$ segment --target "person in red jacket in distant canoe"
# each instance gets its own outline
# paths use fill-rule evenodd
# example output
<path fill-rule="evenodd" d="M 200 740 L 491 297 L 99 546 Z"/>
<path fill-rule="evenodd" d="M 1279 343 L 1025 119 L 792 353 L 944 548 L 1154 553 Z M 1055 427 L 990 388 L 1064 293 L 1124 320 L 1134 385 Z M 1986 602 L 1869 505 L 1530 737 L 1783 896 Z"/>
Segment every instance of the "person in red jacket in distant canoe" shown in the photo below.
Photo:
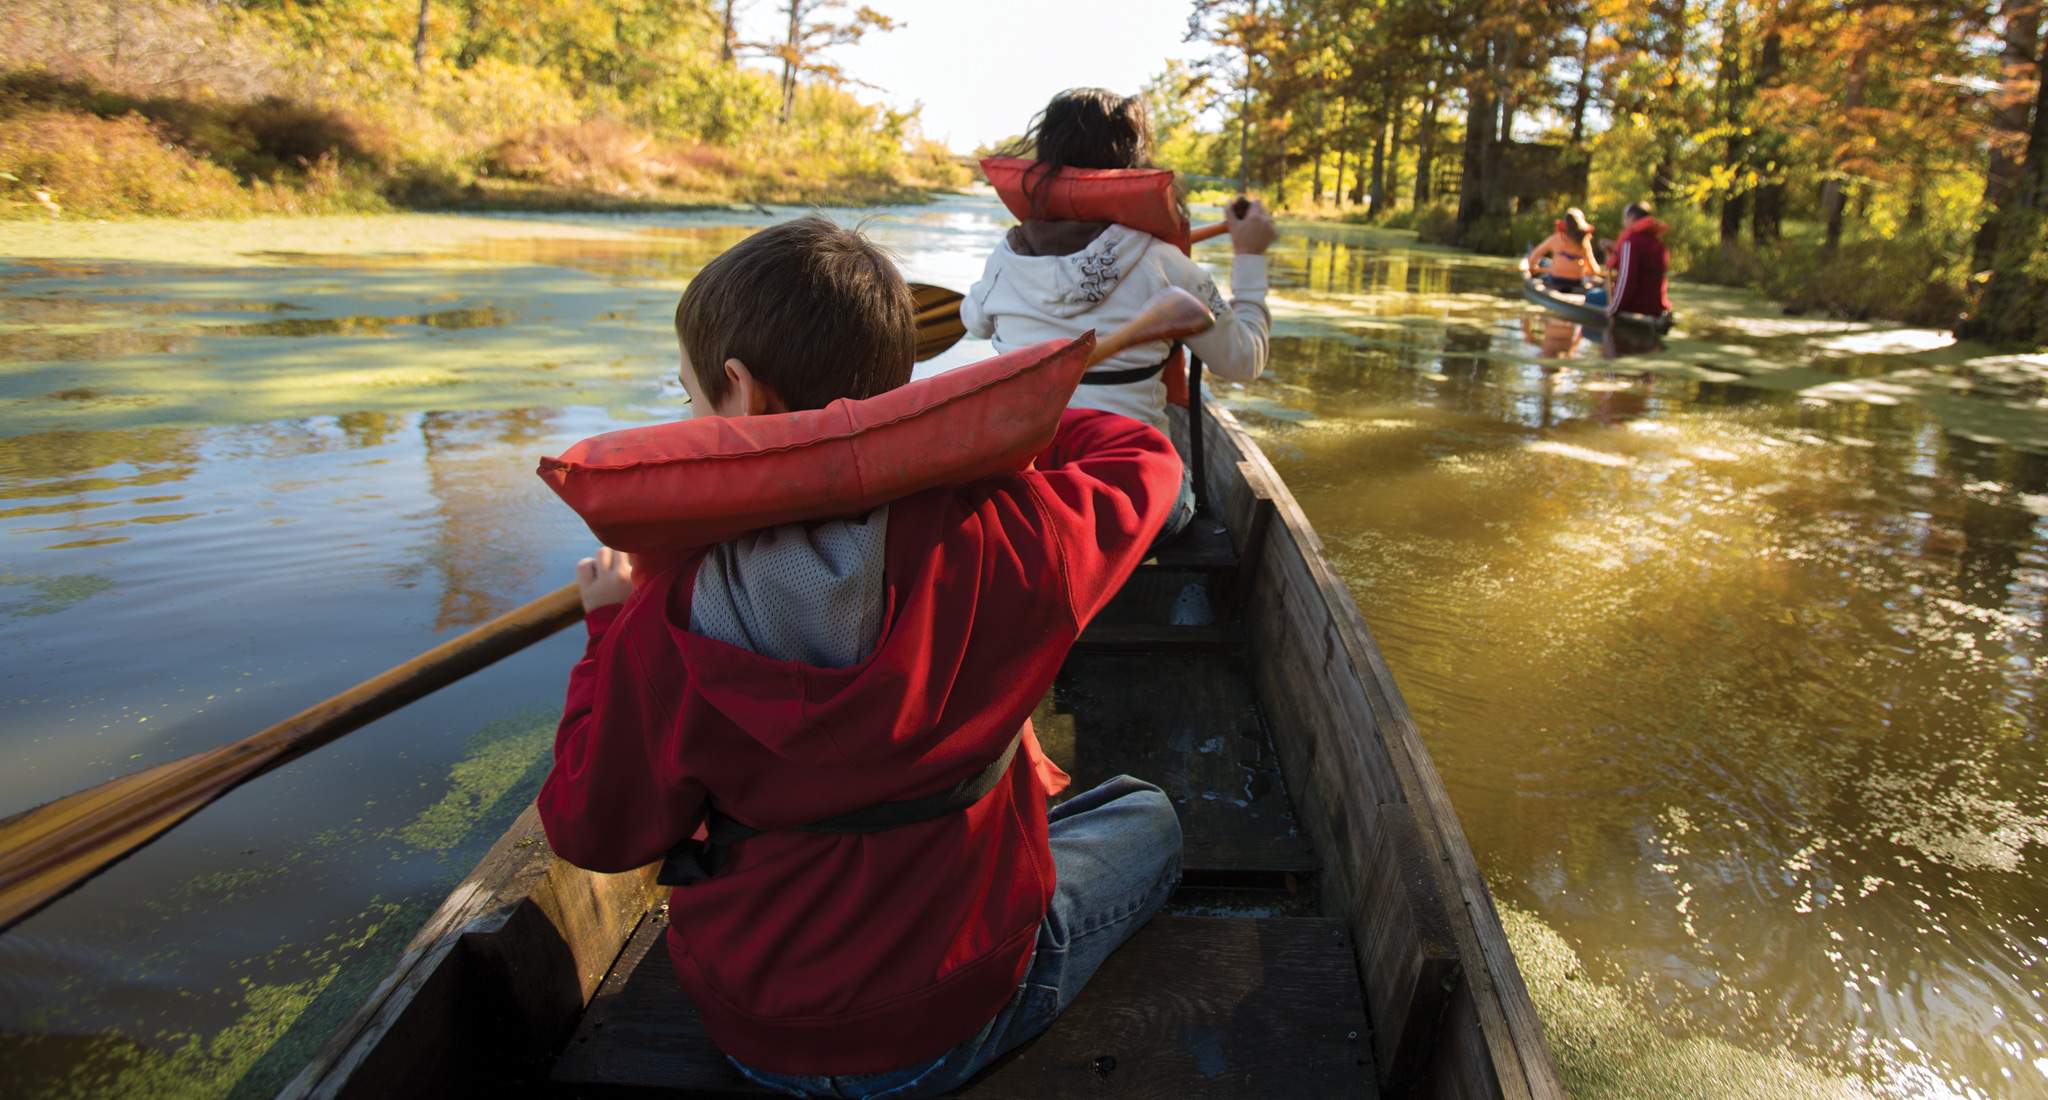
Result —
<path fill-rule="evenodd" d="M 1597 290 L 1587 295 L 1587 305 L 1604 305 L 1610 317 L 1623 312 L 1659 317 L 1671 310 L 1668 294 L 1668 252 L 1662 238 L 1668 226 L 1654 217 L 1650 203 L 1640 201 L 1629 204 L 1623 215 L 1623 230 L 1610 254 L 1611 287 L 1604 292 Z"/>
<path fill-rule="evenodd" d="M 1021 472 L 903 497 L 865 514 L 763 529 L 669 562 L 603 550 L 577 567 L 590 643 L 573 671 L 538 812 L 555 853 L 581 868 L 617 873 L 669 856 L 669 951 L 677 974 L 717 1046 L 755 1083 L 786 1095 L 920 1097 L 953 1091 L 999 1056 L 1045 1029 L 1111 953 L 1164 904 L 1178 880 L 1182 839 L 1175 808 L 1159 787 L 1122 775 L 1047 809 L 1069 779 L 1042 751 L 1028 720 L 1082 629 L 1123 585 L 1165 522 L 1181 485 L 1181 463 L 1168 439 L 1146 423 L 1100 411 L 1067 410 L 1049 447 Z M 867 398 L 910 383 L 915 339 L 912 296 L 892 261 L 859 233 L 812 216 L 765 229 L 723 253 L 690 282 L 677 311 L 681 379 L 699 416 L 745 418 Z"/>

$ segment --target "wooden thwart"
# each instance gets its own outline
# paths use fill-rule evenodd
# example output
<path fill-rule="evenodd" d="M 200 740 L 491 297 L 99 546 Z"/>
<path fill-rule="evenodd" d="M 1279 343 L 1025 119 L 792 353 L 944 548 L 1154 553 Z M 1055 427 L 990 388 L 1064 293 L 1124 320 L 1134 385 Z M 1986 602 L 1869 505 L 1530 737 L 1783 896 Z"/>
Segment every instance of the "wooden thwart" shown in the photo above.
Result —
<path fill-rule="evenodd" d="M 1159 916 L 1110 957 L 1048 1031 L 1005 1059 L 959 1094 L 979 1100 L 1105 1095 L 1176 1100 L 1207 1097 L 1375 1097 L 1368 1035 L 1346 932 L 1339 921 L 1317 918 L 1224 919 Z M 643 924 L 598 993 L 552 1074 L 553 1083 L 574 1095 L 582 1087 L 743 1095 L 762 1093 L 733 1070 L 703 1032 L 697 1012 L 679 987 L 662 943 L 666 923 L 656 915 Z"/>
<path fill-rule="evenodd" d="M 1238 568 L 1239 558 L 1231 542 L 1229 532 L 1221 524 L 1206 516 L 1198 516 L 1176 537 L 1147 558 L 1140 569 L 1179 572 L 1230 573 Z"/>
<path fill-rule="evenodd" d="M 1144 623 L 1097 623 L 1086 629 L 1074 649 L 1085 652 L 1154 652 L 1180 650 L 1213 651 L 1228 650 L 1237 644 L 1237 637 L 1227 628 L 1212 625 L 1192 626 L 1161 625 Z"/>

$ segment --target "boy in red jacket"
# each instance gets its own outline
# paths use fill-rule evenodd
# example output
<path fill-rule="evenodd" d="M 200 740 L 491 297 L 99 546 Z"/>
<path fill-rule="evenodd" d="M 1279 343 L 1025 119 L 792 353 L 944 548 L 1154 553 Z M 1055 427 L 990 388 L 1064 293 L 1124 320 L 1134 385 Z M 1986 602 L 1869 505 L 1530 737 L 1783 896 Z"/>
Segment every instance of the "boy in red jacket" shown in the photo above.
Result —
<path fill-rule="evenodd" d="M 1609 318 L 1622 311 L 1658 318 L 1671 310 L 1668 295 L 1668 251 L 1662 240 L 1667 226 L 1655 217 L 1648 202 L 1634 202 L 1626 208 L 1623 217 L 1623 230 L 1610 255 L 1613 283 L 1605 304 Z M 1588 304 L 1599 304 L 1589 295 Z"/>
<path fill-rule="evenodd" d="M 710 858 L 669 862 L 697 879 L 672 893 L 668 941 L 673 964 L 712 1037 L 750 1079 L 792 1095 L 913 1097 L 946 1092 L 1048 1025 L 1110 953 L 1163 904 L 1178 879 L 1181 839 L 1175 811 L 1159 788 L 1122 776 L 1046 811 L 1068 777 L 1042 753 L 1027 721 L 1081 630 L 1134 569 L 1175 501 L 1182 470 L 1171 444 L 1152 427 L 1110 414 L 1068 411 L 1050 448 L 1026 472 L 906 497 L 862 516 L 762 530 L 636 578 L 625 555 L 603 550 L 577 567 L 591 640 L 575 670 L 539 810 L 555 852 L 587 869 L 618 872 L 658 860 L 706 825 Z M 893 264 L 858 233 L 809 217 L 760 231 L 712 262 L 691 282 L 677 310 L 682 380 L 698 415 L 741 416 L 815 408 L 841 397 L 864 398 L 907 383 L 915 354 L 912 298 Z"/>

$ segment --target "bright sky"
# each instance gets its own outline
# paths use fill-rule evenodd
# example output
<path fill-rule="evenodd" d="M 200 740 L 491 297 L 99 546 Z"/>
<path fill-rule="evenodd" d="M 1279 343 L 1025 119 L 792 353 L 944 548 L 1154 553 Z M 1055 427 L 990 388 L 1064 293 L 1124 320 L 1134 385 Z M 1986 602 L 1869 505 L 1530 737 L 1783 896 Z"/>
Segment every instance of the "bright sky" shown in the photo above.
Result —
<path fill-rule="evenodd" d="M 922 101 L 926 134 L 962 152 L 1020 132 L 1053 93 L 1068 87 L 1097 85 L 1132 94 L 1172 57 L 1193 58 L 1205 53 L 1198 44 L 1183 43 L 1190 0 L 858 0 L 908 25 L 835 52 L 835 57 L 853 77 L 881 86 L 882 92 L 854 89 L 864 98 L 879 98 L 901 108 Z M 742 41 L 780 39 L 788 26 L 783 0 L 741 0 L 740 35 Z"/>

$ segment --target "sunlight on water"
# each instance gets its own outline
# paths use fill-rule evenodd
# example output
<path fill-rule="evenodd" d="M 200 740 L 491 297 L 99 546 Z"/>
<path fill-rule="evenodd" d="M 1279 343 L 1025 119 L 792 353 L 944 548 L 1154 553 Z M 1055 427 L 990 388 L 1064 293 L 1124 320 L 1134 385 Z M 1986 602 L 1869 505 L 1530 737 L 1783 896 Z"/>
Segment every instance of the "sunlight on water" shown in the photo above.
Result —
<path fill-rule="evenodd" d="M 1215 395 L 1259 436 L 1316 525 L 1384 647 L 1489 876 L 1569 1083 L 1580 1097 L 1974 1097 L 2048 1093 L 2048 1025 L 2040 976 L 2048 949 L 2048 778 L 2039 766 L 2048 588 L 2048 365 L 1889 326 L 1779 316 L 1738 292 L 1678 287 L 1683 326 L 1662 349 L 1622 361 L 1521 301 L 1509 266 L 1352 228 L 1306 227 L 1277 249 L 1273 374 Z M 590 538 L 532 474 L 534 459 L 589 433 L 676 413 L 670 311 L 687 277 L 765 217 L 416 217 L 0 226 L 0 359 L 0 806 L 3 813 L 246 733 L 563 582 Z M 0 1092 L 66 1095 L 267 1095 L 347 1013 L 435 904 L 531 796 L 577 638 L 564 636 L 402 711 L 234 795 L 0 942 Z M 989 199 L 889 210 L 870 227 L 915 278 L 965 289 L 1006 222 Z M 967 341 L 928 370 L 978 359 L 987 346 Z"/>

